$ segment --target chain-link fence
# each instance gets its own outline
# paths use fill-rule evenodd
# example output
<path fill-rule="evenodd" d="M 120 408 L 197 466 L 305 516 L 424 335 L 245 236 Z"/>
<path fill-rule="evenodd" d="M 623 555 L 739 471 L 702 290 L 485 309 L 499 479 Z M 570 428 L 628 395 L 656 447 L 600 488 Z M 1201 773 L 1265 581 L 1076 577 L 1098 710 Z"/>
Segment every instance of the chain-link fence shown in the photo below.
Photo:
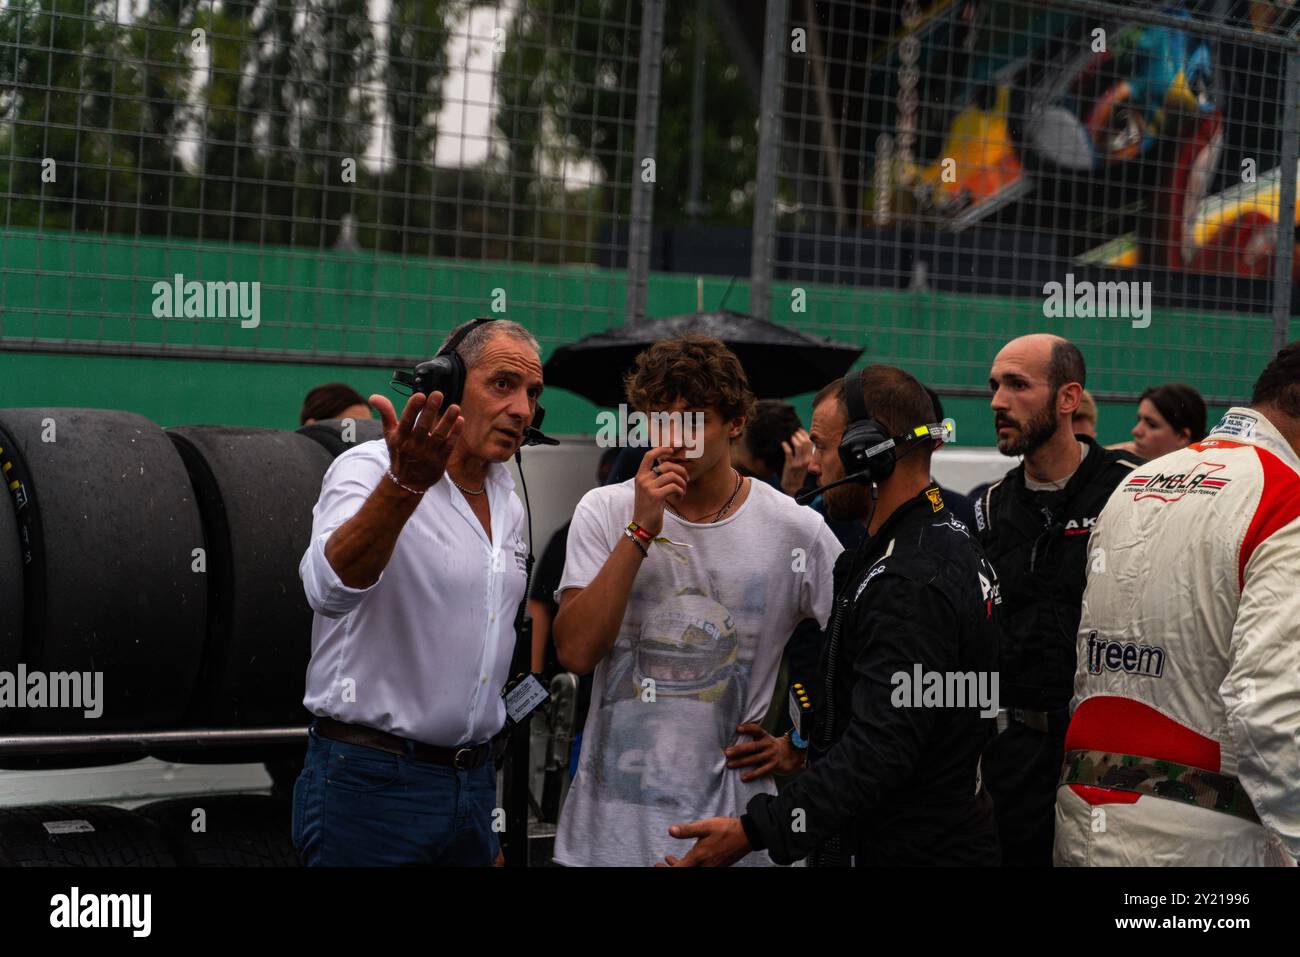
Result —
<path fill-rule="evenodd" d="M 1171 5 L 969 0 L 867 4 L 843 0 L 771 0 L 766 49 L 780 76 L 770 78 L 772 122 L 760 145 L 757 227 L 769 238 L 753 264 L 757 312 L 866 345 L 866 360 L 899 362 L 947 394 L 982 395 L 991 359 L 1000 345 L 1018 333 L 1051 329 L 1078 342 L 1090 363 L 1089 383 L 1100 397 L 1131 398 L 1145 386 L 1172 380 L 1191 381 L 1216 405 L 1239 401 L 1286 332 L 1292 305 L 1296 152 L 1295 14 L 1290 5 L 1186 0 Z"/>
<path fill-rule="evenodd" d="M 13 0 L 0 7 L 0 184 L 4 233 L 0 248 L 0 334 L 5 348 L 383 364 L 429 355 L 452 324 L 477 314 L 502 313 L 524 323 L 546 343 L 565 341 L 618 320 L 624 309 L 639 65 L 642 59 L 641 4 L 625 0 L 478 2 L 467 0 L 173 0 L 124 4 L 86 0 Z"/>
<path fill-rule="evenodd" d="M 1156 381 L 1189 380 L 1216 405 L 1239 400 L 1273 345 L 1291 336 L 1296 140 L 1297 15 L 1290 3 L 1184 0 L 1171 4 L 1009 0 L 496 0 L 10 0 L 0 6 L 0 351 L 231 359 L 381 367 L 429 355 L 452 324 L 475 314 L 505 314 L 532 328 L 547 349 L 623 321 L 717 306 L 734 278 L 750 274 L 750 312 L 866 347 L 865 360 L 899 362 L 948 395 L 982 395 L 991 355 L 1015 333 L 1052 328 L 1083 346 L 1098 397 L 1126 400 Z M 743 280 L 728 304 L 745 309 Z"/>

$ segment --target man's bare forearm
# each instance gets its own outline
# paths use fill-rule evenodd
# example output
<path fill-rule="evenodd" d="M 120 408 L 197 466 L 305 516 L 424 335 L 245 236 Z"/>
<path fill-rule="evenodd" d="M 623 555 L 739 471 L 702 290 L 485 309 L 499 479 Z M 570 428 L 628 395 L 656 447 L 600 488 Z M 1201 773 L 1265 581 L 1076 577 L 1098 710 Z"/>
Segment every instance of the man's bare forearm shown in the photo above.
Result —
<path fill-rule="evenodd" d="M 579 674 L 589 674 L 613 648 L 625 611 L 632 585 L 644 557 L 637 545 L 624 536 L 620 541 L 590 584 L 576 593 L 562 594 L 560 608 L 552 627 L 558 656 L 564 668 Z"/>
<path fill-rule="evenodd" d="M 532 623 L 531 648 L 531 671 L 539 673 L 544 670 L 546 645 L 551 632 L 552 622 L 550 608 L 546 603 L 529 597 L 527 604 Z"/>
<path fill-rule="evenodd" d="M 327 560 L 345 586 L 356 588 L 366 588 L 375 583 L 391 558 L 397 540 L 404 525 L 421 501 L 422 497 L 402 489 L 386 478 L 381 478 L 377 486 L 354 516 L 336 529 L 326 543 L 324 553 Z"/>

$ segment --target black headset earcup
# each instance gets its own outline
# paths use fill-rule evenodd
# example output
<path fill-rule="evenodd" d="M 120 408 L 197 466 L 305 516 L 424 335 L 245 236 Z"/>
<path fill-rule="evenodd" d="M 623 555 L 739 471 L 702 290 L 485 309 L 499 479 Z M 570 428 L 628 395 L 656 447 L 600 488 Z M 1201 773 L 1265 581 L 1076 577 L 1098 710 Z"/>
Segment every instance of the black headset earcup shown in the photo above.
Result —
<path fill-rule="evenodd" d="M 868 473 L 862 481 L 881 482 L 890 477 L 894 471 L 895 459 L 892 446 L 868 456 L 868 451 L 889 441 L 889 436 L 879 422 L 872 417 L 866 406 L 863 390 L 863 373 L 846 375 L 843 381 L 843 390 L 848 422 L 837 450 L 846 475 L 864 472 Z"/>
<path fill-rule="evenodd" d="M 465 380 L 465 367 L 459 355 L 454 353 L 444 354 L 416 366 L 417 390 L 428 395 L 435 391 L 441 392 L 443 396 L 442 407 L 462 403 Z"/>
<path fill-rule="evenodd" d="M 463 402 L 467 370 L 462 358 L 456 349 L 472 331 L 483 324 L 497 320 L 502 317 L 478 317 L 467 324 L 443 346 L 435 358 L 415 367 L 422 387 L 418 389 L 427 395 L 436 390 L 443 394 L 443 407 Z"/>
<path fill-rule="evenodd" d="M 895 468 L 896 458 L 892 446 L 870 458 L 871 481 L 875 482 L 883 482 L 891 476 Z M 885 441 L 883 434 L 880 441 Z"/>
<path fill-rule="evenodd" d="M 852 423 L 844 430 L 838 448 L 838 453 L 845 476 L 864 469 L 865 465 L 861 460 L 860 452 L 866 447 L 859 440 L 859 435 L 862 430 L 861 423 Z"/>
<path fill-rule="evenodd" d="M 853 423 L 845 430 L 838 448 L 839 456 L 846 475 L 867 471 L 865 480 L 875 482 L 886 480 L 893 472 L 894 459 L 890 448 L 870 456 L 866 453 L 871 449 L 889 440 L 876 421 L 868 418 Z"/>

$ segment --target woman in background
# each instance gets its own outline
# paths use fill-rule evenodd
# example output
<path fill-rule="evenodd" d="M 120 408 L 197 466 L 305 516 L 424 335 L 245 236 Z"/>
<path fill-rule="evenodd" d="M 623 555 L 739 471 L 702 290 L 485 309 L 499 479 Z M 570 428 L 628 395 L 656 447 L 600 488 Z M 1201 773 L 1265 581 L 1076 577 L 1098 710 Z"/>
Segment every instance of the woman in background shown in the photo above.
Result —
<path fill-rule="evenodd" d="M 1133 442 L 1124 444 L 1143 459 L 1152 460 L 1201 440 L 1206 434 L 1207 409 L 1202 397 L 1193 387 L 1184 383 L 1170 383 L 1147 389 L 1140 397 L 1136 424 L 1132 430 Z"/>

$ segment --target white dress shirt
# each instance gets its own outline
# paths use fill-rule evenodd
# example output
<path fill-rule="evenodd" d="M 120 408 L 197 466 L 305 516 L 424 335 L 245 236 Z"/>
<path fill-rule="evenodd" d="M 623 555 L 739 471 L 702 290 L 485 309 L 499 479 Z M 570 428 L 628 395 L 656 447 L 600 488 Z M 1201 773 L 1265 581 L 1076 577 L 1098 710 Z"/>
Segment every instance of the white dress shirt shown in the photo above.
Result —
<path fill-rule="evenodd" d="M 506 681 L 515 643 L 514 616 L 524 594 L 527 547 L 522 536 L 524 511 L 507 468 L 498 463 L 490 464 L 486 484 L 491 513 L 492 542 L 463 496 L 446 476 L 427 491 L 400 533 L 390 560 L 377 582 L 362 590 L 345 585 L 325 557 L 324 546 L 336 528 L 354 516 L 384 476 L 391 459 L 384 439 L 363 443 L 339 456 L 324 476 L 320 498 L 313 510 L 313 537 L 299 565 L 300 576 L 314 617 L 304 705 L 311 712 L 443 747 L 486 742 L 503 726 L 505 712 L 500 693 Z"/>

